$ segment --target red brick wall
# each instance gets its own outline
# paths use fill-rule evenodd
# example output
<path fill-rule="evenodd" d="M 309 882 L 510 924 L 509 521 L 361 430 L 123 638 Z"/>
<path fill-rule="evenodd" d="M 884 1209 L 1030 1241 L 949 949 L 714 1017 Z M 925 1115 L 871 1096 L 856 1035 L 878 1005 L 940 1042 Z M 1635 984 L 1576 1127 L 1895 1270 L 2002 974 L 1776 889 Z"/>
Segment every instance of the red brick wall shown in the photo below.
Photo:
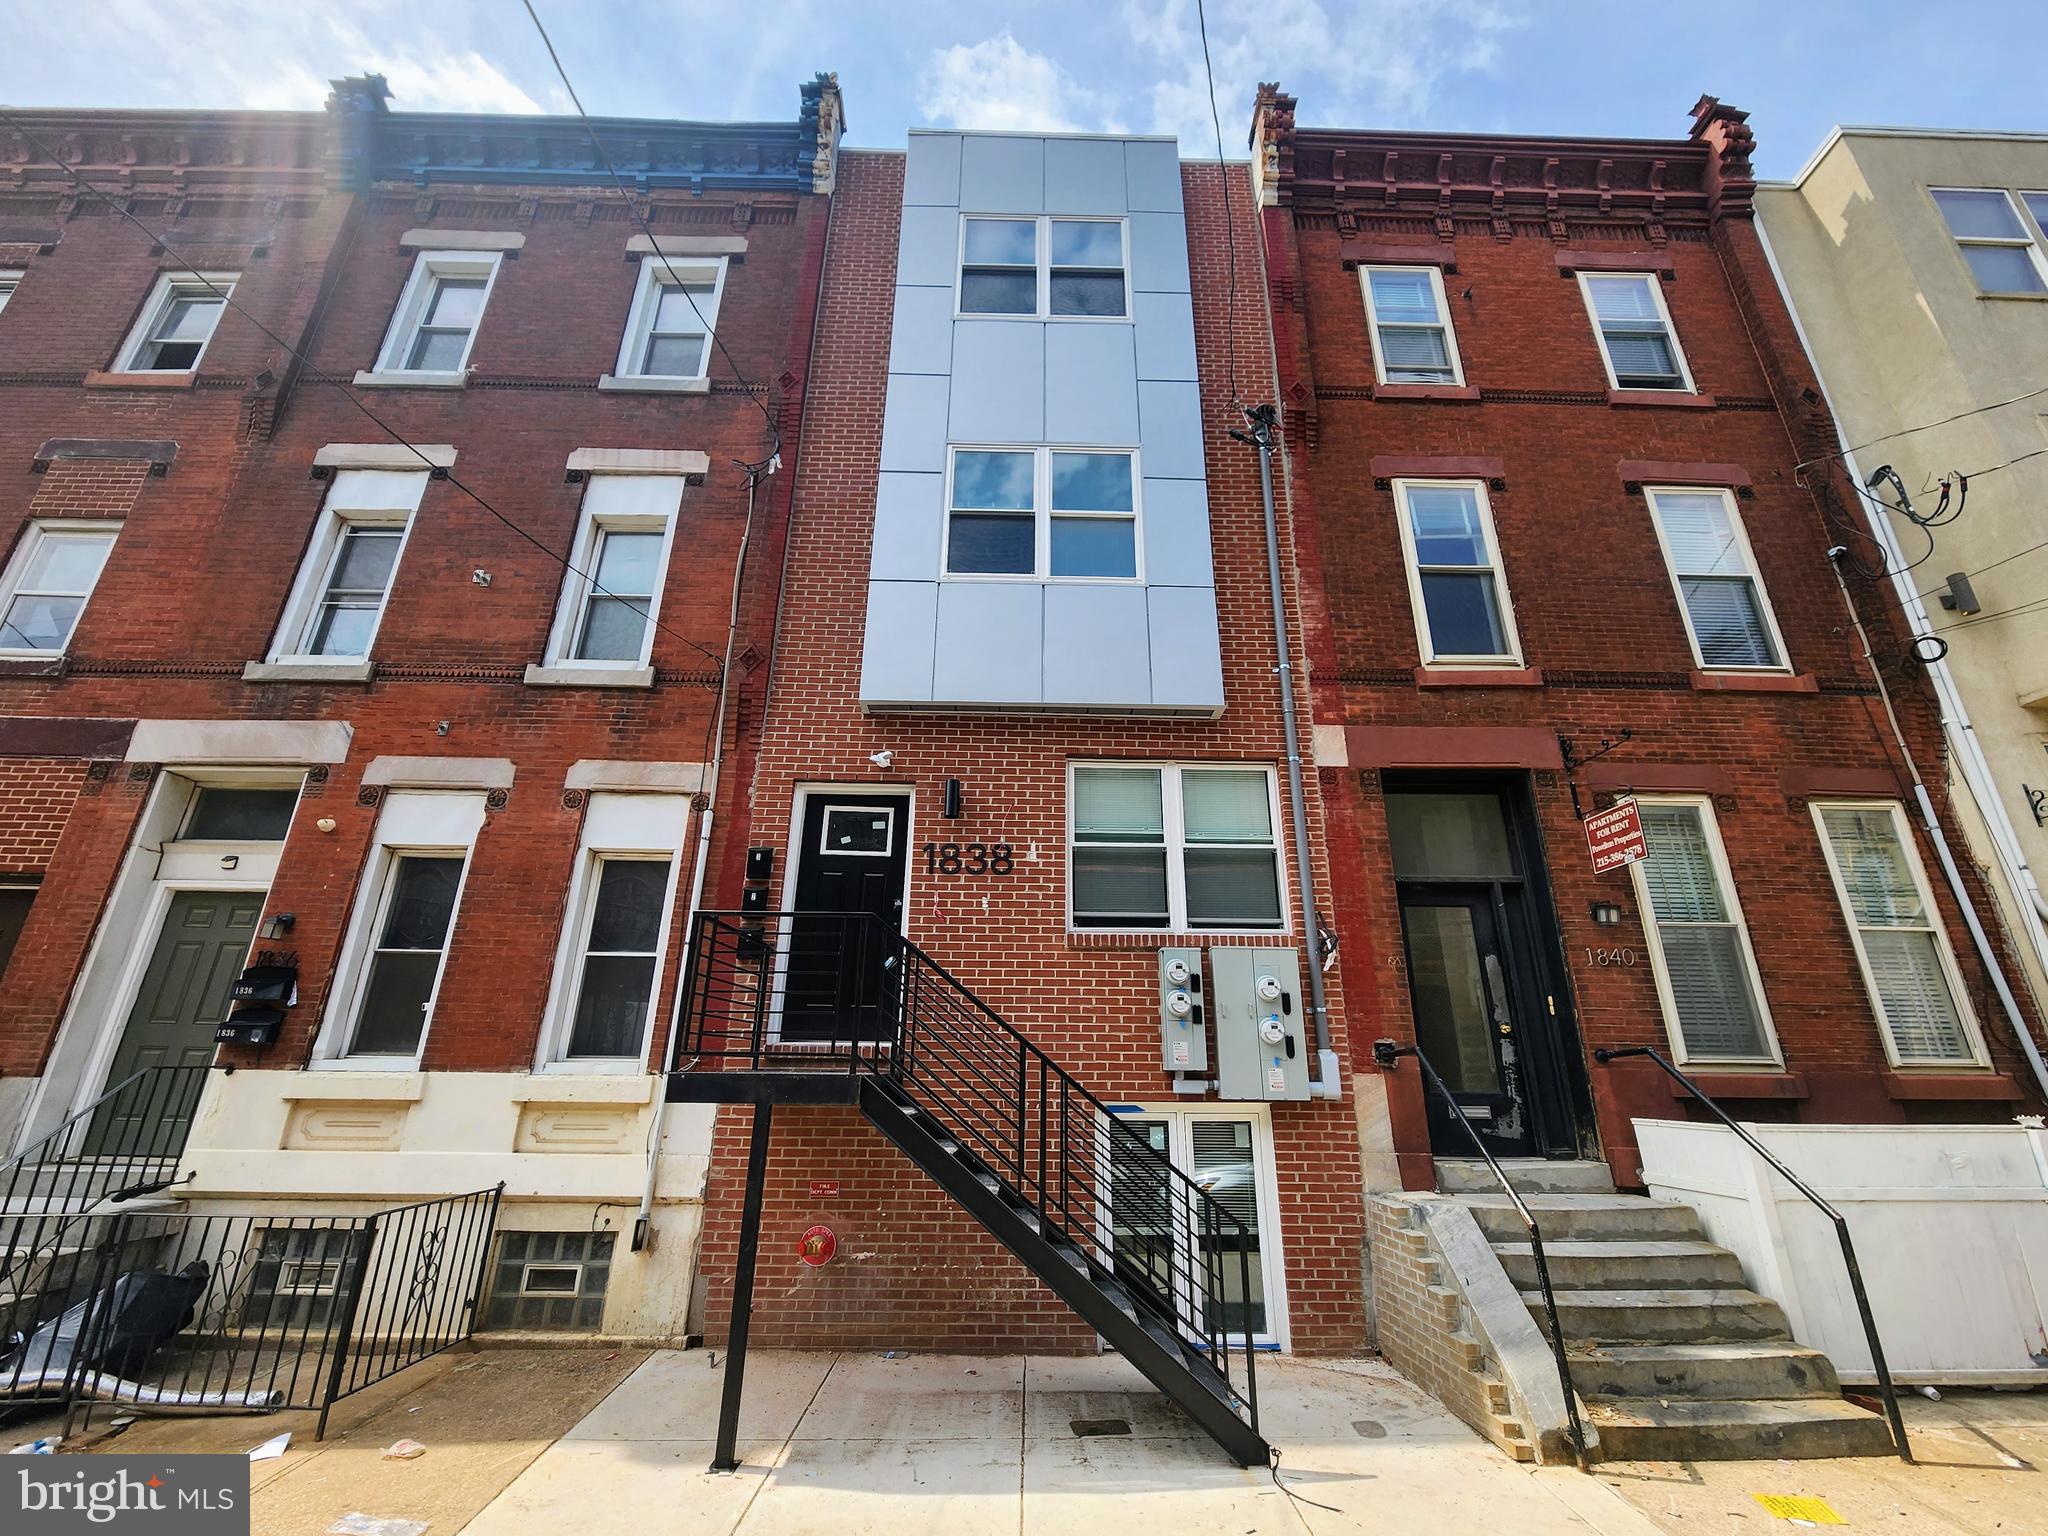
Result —
<path fill-rule="evenodd" d="M 1448 733 L 1440 743 L 1499 749 L 1517 729 L 1544 743 L 1562 732 L 1586 751 L 1628 726 L 1635 738 L 1579 778 L 1588 809 L 1628 786 L 1711 792 L 1786 1062 L 1809 1098 L 1741 1105 L 1743 1115 L 1827 1120 L 1971 1119 L 2009 1115 L 2006 1102 L 1894 1103 L 1878 1031 L 1806 802 L 1827 793 L 1911 798 L 1826 552 L 1844 536 L 1825 520 L 1815 489 L 1856 513 L 1825 463 L 1802 475 L 1797 465 L 1834 447 L 1804 395 L 1812 381 L 1749 224 L 1740 218 L 1667 230 L 1674 280 L 1661 287 L 1706 408 L 1613 406 L 1578 284 L 1561 276 L 1542 224 L 1516 221 L 1510 238 L 1459 211 L 1445 285 L 1467 381 L 1486 398 L 1455 402 L 1373 399 L 1373 358 L 1358 274 L 1343 268 L 1341 230 L 1328 212 L 1267 209 L 1263 229 L 1299 525 L 1296 549 L 1307 573 L 1316 720 L 1352 728 L 1352 768 L 1321 773 L 1330 802 L 1338 924 L 1360 1068 L 1374 1034 L 1414 1038 L 1379 774 L 1365 727 L 1428 727 Z M 1488 455 L 1503 461 L 1506 488 L 1489 496 L 1525 661 L 1542 672 L 1542 687 L 1418 687 L 1418 651 L 1391 491 L 1376 487 L 1370 460 L 1382 455 Z M 1702 692 L 1643 495 L 1623 488 L 1622 459 L 1741 464 L 1754 485 L 1738 506 L 1803 692 Z M 1583 1046 L 1666 1043 L 1633 889 L 1625 872 L 1593 877 L 1563 775 L 1528 759 Z M 1857 595 L 1919 761 L 1933 784 L 1943 778 L 1940 730 L 1886 591 L 1857 579 Z M 1683 1114 L 1653 1069 L 1588 1063 L 1602 1143 L 1623 1183 L 1636 1178 L 1630 1117 Z M 1921 848 L 1997 1068 L 2027 1084 L 2015 1044 L 1929 846 Z M 1428 1182 L 1428 1136 L 1414 1073 L 1390 1082 L 1397 1144 L 1410 1185 Z M 1571 249 L 1643 250 L 1650 235 L 1611 224 L 1574 226 Z M 1588 945 L 1635 949 L 1634 967 L 1589 964 Z M 1620 929 L 1593 926 L 1591 902 L 1618 901 L 1627 915 Z M 1430 225 L 1409 220 L 1397 238 L 1429 243 Z"/>
<path fill-rule="evenodd" d="M 857 697 L 901 199 L 902 157 L 863 153 L 843 158 L 792 531 L 772 690 L 754 787 L 753 840 L 784 849 L 796 785 L 809 782 L 913 788 L 916 843 L 926 839 L 945 778 L 963 779 L 966 809 L 945 838 L 1011 843 L 1019 862 L 1008 879 L 927 877 L 913 858 L 906 922 L 909 936 L 1101 1097 L 1114 1101 L 1171 1097 L 1158 1063 L 1155 944 L 1066 934 L 1064 883 L 1065 772 L 1069 760 L 1101 757 L 1243 760 L 1284 767 L 1255 457 L 1224 434 L 1232 426 L 1225 358 L 1226 258 L 1218 171 L 1184 167 L 1227 709 L 1215 723 L 959 715 L 863 715 Z M 840 1111 L 779 1109 L 753 1327 L 760 1342 L 868 1342 L 968 1348 L 1068 1348 L 1087 1344 L 1064 1309 L 872 1131 Z M 1354 1349 L 1364 1336 L 1358 1273 L 1362 1217 L 1351 1106 L 1315 1101 L 1272 1108 L 1294 1348 L 1310 1352 Z M 708 1190 L 705 1257 L 711 1334 L 724 1332 L 744 1166 L 743 1110 L 723 1118 Z M 1251 252 L 1255 231 L 1241 170 L 1230 204 L 1238 220 L 1238 371 L 1247 399 L 1270 398 L 1271 374 Z M 794 1240 L 817 1218 L 839 1229 L 842 1258 L 825 1270 L 798 1274 Z M 807 1200 L 810 1179 L 843 1180 L 829 1213 Z M 1347 1052 L 1340 994 L 1332 995 L 1334 1045 Z M 868 755 L 886 747 L 893 766 L 877 771 Z"/>
<path fill-rule="evenodd" d="M 52 858 L 84 776 L 83 762 L 27 758 L 0 759 L 0 875 L 40 874 Z"/>
<path fill-rule="evenodd" d="M 516 1070 L 533 1060 L 582 813 L 564 805 L 564 775 L 580 758 L 701 761 L 707 755 L 748 494 L 731 461 L 764 456 L 772 411 L 794 457 L 826 200 L 785 194 L 657 194 L 649 215 L 660 231 L 747 237 L 724 291 L 719 330 L 752 392 L 716 357 L 708 396 L 599 394 L 596 378 L 612 370 L 638 270 L 625 248 L 638 229 L 609 187 L 390 188 L 289 199 L 262 258 L 241 249 L 235 298 L 312 358 L 279 410 L 274 385 L 289 358 L 235 312 L 225 315 L 192 388 L 112 389 L 83 382 L 108 362 L 159 266 L 147 235 L 118 220 L 80 215 L 51 255 L 33 258 L 3 321 L 11 373 L 0 377 L 0 543 L 10 545 L 30 515 L 124 515 L 125 523 L 59 678 L 0 674 L 0 715 L 349 722 L 350 757 L 309 785 L 271 893 L 270 910 L 296 913 L 302 996 L 278 1045 L 238 1060 L 288 1066 L 307 1057 L 379 812 L 357 795 L 364 767 L 383 754 L 511 758 L 516 782 L 479 837 L 426 1054 L 429 1068 Z M 478 333 L 468 389 L 363 391 L 363 404 L 409 440 L 457 447 L 456 477 L 523 532 L 513 532 L 450 480 L 428 484 L 376 641 L 374 682 L 350 685 L 243 682 L 244 663 L 264 656 L 328 487 L 309 474 L 322 444 L 389 441 L 330 381 L 372 366 L 414 255 L 398 239 L 416 226 L 522 231 L 527 245 L 500 273 Z M 527 688 L 522 671 L 542 657 L 584 488 L 565 483 L 565 460 L 580 447 L 702 450 L 712 463 L 705 485 L 686 490 L 653 649 L 658 685 L 644 691 Z M 141 801 L 117 764 L 118 785 L 70 819 L 0 1003 L 0 1071 L 34 1071 L 63 1012 Z M 757 497 L 727 731 L 728 767 L 751 751 L 761 709 L 791 474 L 770 477 Z M 51 437 L 173 439 L 178 456 L 161 479 L 134 462 L 60 462 L 32 476 L 34 450 Z M 146 197 L 137 211 L 177 248 L 230 245 L 241 227 L 186 228 Z M 679 954 L 672 945 L 656 1015 L 669 1008 Z M 744 798 L 720 814 L 743 845 Z M 331 300 L 314 327 L 315 294 L 331 273 Z"/>

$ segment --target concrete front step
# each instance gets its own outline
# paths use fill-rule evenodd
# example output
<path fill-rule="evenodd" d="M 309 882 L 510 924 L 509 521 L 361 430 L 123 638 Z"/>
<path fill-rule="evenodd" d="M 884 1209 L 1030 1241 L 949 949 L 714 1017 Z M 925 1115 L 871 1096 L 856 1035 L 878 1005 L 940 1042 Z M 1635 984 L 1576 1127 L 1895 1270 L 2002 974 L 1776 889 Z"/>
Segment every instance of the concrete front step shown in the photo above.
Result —
<path fill-rule="evenodd" d="M 1627 1194 L 1540 1194 L 1525 1197 L 1547 1246 L 1558 1240 L 1702 1240 L 1704 1235 L 1698 1214 L 1691 1207 Z M 1468 1207 L 1489 1242 L 1526 1242 L 1526 1229 L 1504 1193 L 1461 1195 L 1458 1202 Z"/>
<path fill-rule="evenodd" d="M 1551 1283 L 1555 1289 L 1635 1290 L 1640 1289 L 1712 1289 L 1744 1286 L 1744 1276 L 1739 1260 L 1728 1250 L 1702 1240 L 1551 1240 L 1546 1237 L 1544 1247 Z M 1504 1242 L 1492 1244 L 1507 1274 L 1521 1290 L 1535 1289 L 1539 1285 L 1532 1243 Z"/>
<path fill-rule="evenodd" d="M 1568 1344 L 1612 1342 L 1726 1342 L 1789 1338 L 1789 1324 L 1779 1303 L 1746 1288 L 1699 1289 L 1561 1290 L 1555 1293 L 1559 1322 Z M 1549 1329 L 1541 1292 L 1525 1288 L 1521 1293 L 1540 1329 Z"/>
<path fill-rule="evenodd" d="M 1664 1461 L 1793 1458 L 1802 1459 L 1891 1454 L 1893 1447 L 1885 1419 L 1840 1399 L 1805 1399 L 1782 1401 L 1729 1401 L 1616 1398 L 1592 1400 L 1588 1409 L 1600 1439 L 1603 1461 L 1648 1460 Z"/>
<path fill-rule="evenodd" d="M 1610 1166 L 1600 1161 L 1565 1161 L 1536 1158 L 1499 1159 L 1501 1169 L 1519 1194 L 1614 1193 Z M 1487 1164 L 1481 1159 L 1437 1158 L 1435 1164 L 1439 1191 L 1446 1193 L 1498 1193 L 1500 1185 Z"/>
<path fill-rule="evenodd" d="M 1618 1398 L 1735 1400 L 1835 1399 L 1841 1394 L 1837 1375 L 1826 1354 L 1791 1342 L 1765 1340 L 1739 1343 L 1633 1344 L 1595 1343 L 1567 1350 L 1575 1390 L 1587 1398 Z"/>

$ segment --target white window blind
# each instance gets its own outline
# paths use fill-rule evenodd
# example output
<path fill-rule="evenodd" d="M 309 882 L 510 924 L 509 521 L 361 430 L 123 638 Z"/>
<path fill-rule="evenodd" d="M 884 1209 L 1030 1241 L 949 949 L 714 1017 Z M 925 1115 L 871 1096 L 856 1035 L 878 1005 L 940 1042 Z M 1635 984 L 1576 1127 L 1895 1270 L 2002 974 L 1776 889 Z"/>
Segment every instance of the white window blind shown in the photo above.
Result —
<path fill-rule="evenodd" d="M 1878 1011 L 1900 1060 L 1973 1062 L 1977 1058 L 1951 983 L 1946 943 L 1924 890 L 1917 861 L 1904 842 L 1896 809 L 1889 806 L 1829 806 L 1818 809 L 1840 890 L 1864 961 Z"/>
<path fill-rule="evenodd" d="M 1651 506 L 1658 520 L 1701 665 L 1705 668 L 1776 668 L 1782 664 L 1758 583 L 1728 495 L 1720 491 L 1657 490 L 1650 493 Z"/>
<path fill-rule="evenodd" d="M 1755 1060 L 1772 1055 L 1749 968 L 1745 933 L 1723 887 L 1702 805 L 1687 803 L 1644 803 L 1640 809 L 1650 856 L 1640 866 L 1642 883 L 1687 1059 Z"/>
<path fill-rule="evenodd" d="M 1582 279 L 1595 316 L 1598 330 L 1616 388 L 1689 390 L 1675 338 L 1655 287 L 1656 277 L 1646 274 L 1586 275 Z"/>
<path fill-rule="evenodd" d="M 1366 269 L 1367 298 L 1383 383 L 1460 383 L 1460 369 L 1445 311 L 1440 274 L 1434 267 L 1379 267 Z"/>

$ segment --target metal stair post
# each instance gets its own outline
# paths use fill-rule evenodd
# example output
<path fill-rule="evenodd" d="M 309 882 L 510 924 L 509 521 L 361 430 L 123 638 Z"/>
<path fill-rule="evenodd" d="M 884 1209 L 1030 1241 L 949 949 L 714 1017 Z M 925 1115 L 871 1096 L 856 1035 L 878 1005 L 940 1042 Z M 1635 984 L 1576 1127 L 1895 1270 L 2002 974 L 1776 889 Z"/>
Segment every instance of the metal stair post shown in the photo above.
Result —
<path fill-rule="evenodd" d="M 716 1446 L 711 1471 L 732 1472 L 739 1466 L 736 1448 L 750 1324 L 766 1167 L 772 1119 L 773 1103 L 759 1102 L 753 1109 L 746 1184 L 737 1258 Z"/>

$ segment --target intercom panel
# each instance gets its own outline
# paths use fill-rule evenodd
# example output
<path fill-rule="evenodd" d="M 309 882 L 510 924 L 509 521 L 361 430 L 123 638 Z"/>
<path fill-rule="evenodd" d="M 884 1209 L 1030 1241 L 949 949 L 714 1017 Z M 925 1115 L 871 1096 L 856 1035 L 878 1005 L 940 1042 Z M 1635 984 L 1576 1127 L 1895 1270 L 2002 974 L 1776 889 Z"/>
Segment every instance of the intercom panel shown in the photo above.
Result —
<path fill-rule="evenodd" d="M 1159 1017 L 1162 1045 L 1162 1064 L 1167 1073 L 1206 1073 L 1208 1066 L 1206 1007 L 1201 950 L 1192 948 L 1169 948 L 1159 951 Z"/>
<path fill-rule="evenodd" d="M 1213 948 L 1208 952 L 1211 1013 L 1215 1022 L 1219 1097 L 1228 1100 L 1304 1100 L 1309 1097 L 1310 1055 L 1299 952 L 1293 949 Z"/>

